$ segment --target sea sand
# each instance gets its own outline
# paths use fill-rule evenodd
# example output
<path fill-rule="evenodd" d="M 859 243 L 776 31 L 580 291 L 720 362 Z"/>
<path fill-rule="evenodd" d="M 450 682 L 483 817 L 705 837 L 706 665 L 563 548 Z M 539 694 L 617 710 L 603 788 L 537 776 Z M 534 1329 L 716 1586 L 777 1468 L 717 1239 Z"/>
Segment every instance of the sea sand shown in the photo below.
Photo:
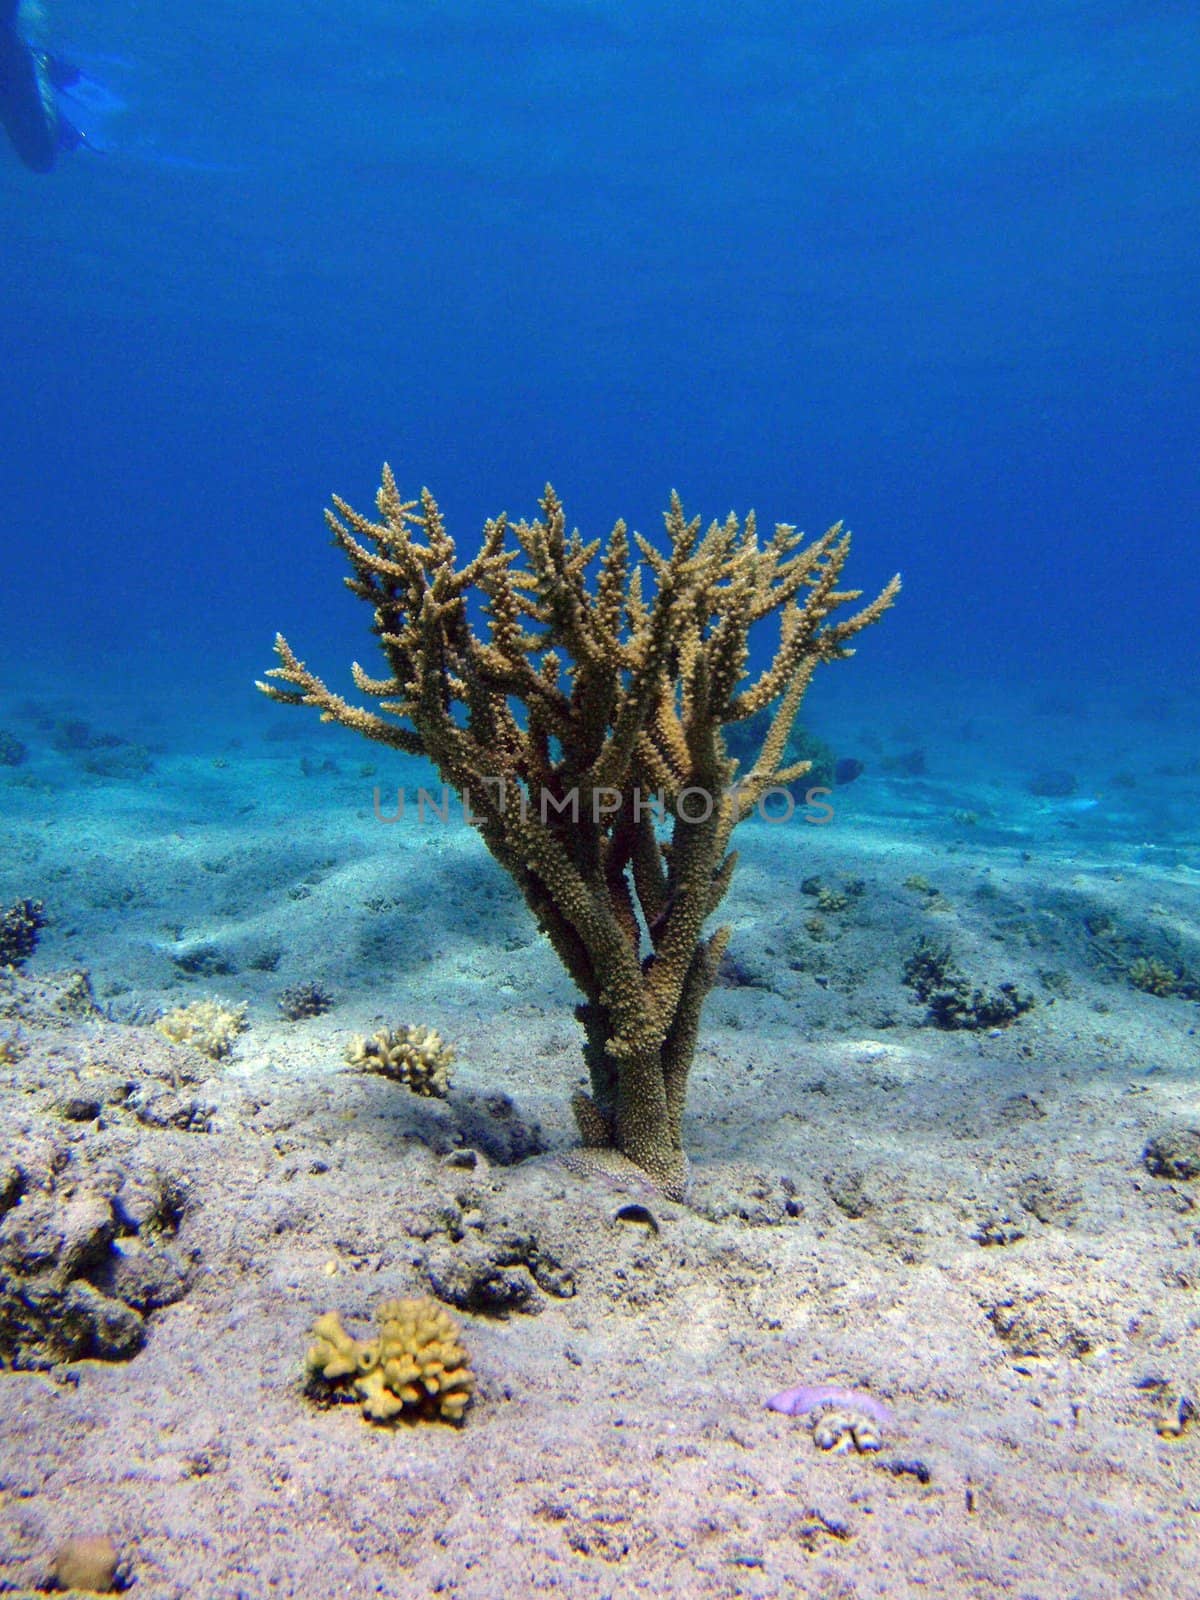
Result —
<path fill-rule="evenodd" d="M 837 748 L 866 762 L 862 777 L 834 793 L 832 822 L 749 822 L 726 915 L 734 931 L 724 978 L 707 1003 L 684 1131 L 693 1174 L 686 1203 L 568 1170 L 571 1089 L 583 1081 L 572 988 L 516 892 L 462 819 L 413 814 L 426 770 L 266 705 L 237 730 L 109 705 L 71 732 L 71 700 L 50 695 L 0 709 L 28 757 L 0 770 L 0 905 L 40 898 L 49 922 L 24 969 L 0 975 L 0 1356 L 0 1593 L 39 1592 L 64 1539 L 109 1534 L 137 1597 L 526 1596 L 1089 1597 L 1200 1593 L 1200 1383 L 1200 1180 L 1154 1171 L 1151 1141 L 1199 1129 L 1200 740 L 1169 704 L 928 707 L 918 728 L 839 711 Z M 478 1385 L 464 1423 L 382 1426 L 305 1388 L 312 1321 L 331 1308 L 362 1338 L 380 1300 L 433 1293 L 455 1302 Z M 136 1354 L 12 1370 L 14 1340 L 69 1292 L 148 1308 Z M 884 1401 L 893 1416 L 876 1453 L 818 1451 L 807 1420 L 767 1409 L 772 1393 L 802 1383 L 845 1385 Z M 1034 1005 L 1005 1027 L 940 1028 L 902 974 L 922 938 L 984 992 L 1009 983 Z M 457 1052 L 444 1102 L 346 1066 L 349 1040 L 401 1022 L 435 1026 Z M 225 1060 L 168 1041 L 153 1025 L 162 1012 L 204 997 L 247 1012 Z M 310 981 L 330 997 L 323 1015 L 285 1020 L 279 994 Z M 1047 770 L 1072 772 L 1072 794 L 1035 795 L 1028 785 Z M 1139 959 L 1174 974 L 1163 995 L 1138 987 Z"/>

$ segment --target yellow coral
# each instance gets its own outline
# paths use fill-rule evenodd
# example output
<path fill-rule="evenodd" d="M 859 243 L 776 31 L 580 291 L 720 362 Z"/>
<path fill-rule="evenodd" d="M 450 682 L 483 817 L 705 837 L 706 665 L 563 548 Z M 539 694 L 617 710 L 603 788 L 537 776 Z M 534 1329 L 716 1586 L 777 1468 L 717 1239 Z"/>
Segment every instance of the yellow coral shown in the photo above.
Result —
<path fill-rule="evenodd" d="M 223 1059 L 231 1053 L 234 1037 L 246 1027 L 246 1006 L 227 1007 L 212 999 L 193 1002 L 164 1014 L 156 1024 L 157 1030 L 174 1043 L 189 1044 L 214 1060 Z"/>
<path fill-rule="evenodd" d="M 1168 997 L 1174 994 L 1180 986 L 1180 976 L 1175 970 L 1156 958 L 1138 957 L 1130 966 L 1128 974 L 1130 985 L 1157 997 Z"/>
<path fill-rule="evenodd" d="M 538 519 L 511 523 L 504 514 L 487 522 L 479 553 L 462 563 L 432 494 L 405 502 L 386 466 L 374 521 L 335 496 L 328 527 L 352 566 L 347 587 L 369 605 L 385 665 L 381 676 L 351 668 L 362 706 L 337 694 L 277 635 L 278 664 L 259 688 L 284 704 L 315 707 L 320 716 L 401 752 L 426 756 L 462 799 L 490 851 L 513 878 L 579 991 L 590 1091 L 573 1099 L 588 1163 L 624 1171 L 630 1162 L 670 1194 L 682 1195 L 688 1170 L 681 1137 L 684 1100 L 704 999 L 716 978 L 729 929 L 705 930 L 734 874 L 731 832 L 773 792 L 808 771 L 809 762 L 786 763 L 787 739 L 816 667 L 852 655 L 854 640 L 892 605 L 898 578 L 857 611 L 839 615 L 861 592 L 840 587 L 851 541 L 840 523 L 809 543 L 786 523 L 760 541 L 754 514 L 701 527 L 671 495 L 664 551 L 618 522 L 604 545 L 568 530 L 562 503 L 547 485 Z M 757 755 L 739 772 L 722 731 L 774 707 Z M 780 627 L 774 658 L 758 672 L 751 669 L 751 631 L 773 616 Z M 669 821 L 670 841 L 659 837 L 657 810 Z"/>
<path fill-rule="evenodd" d="M 345 1059 L 352 1066 L 383 1075 L 398 1081 L 418 1095 L 445 1097 L 449 1087 L 448 1068 L 454 1057 L 454 1048 L 446 1044 L 436 1030 L 418 1025 L 408 1025 L 392 1030 L 382 1029 L 369 1038 L 356 1036 L 347 1048 Z"/>
<path fill-rule="evenodd" d="M 376 1313 L 380 1334 L 373 1340 L 357 1341 L 344 1330 L 337 1312 L 326 1313 L 313 1324 L 314 1341 L 307 1354 L 308 1373 L 336 1385 L 352 1379 L 367 1418 L 384 1423 L 398 1418 L 461 1421 L 474 1388 L 474 1376 L 469 1367 L 467 1354 L 461 1343 L 459 1326 L 438 1303 L 427 1298 L 383 1301 Z"/>

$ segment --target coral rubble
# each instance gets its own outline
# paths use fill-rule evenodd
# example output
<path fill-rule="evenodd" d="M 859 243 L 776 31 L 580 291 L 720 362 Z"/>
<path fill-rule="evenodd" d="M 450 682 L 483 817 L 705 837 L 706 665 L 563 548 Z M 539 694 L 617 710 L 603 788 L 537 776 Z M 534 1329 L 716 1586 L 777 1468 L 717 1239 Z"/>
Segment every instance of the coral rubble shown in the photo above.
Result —
<path fill-rule="evenodd" d="M 16 902 L 0 914 L 0 966 L 21 967 L 35 951 L 40 931 L 46 924 L 43 902 L 27 898 Z"/>

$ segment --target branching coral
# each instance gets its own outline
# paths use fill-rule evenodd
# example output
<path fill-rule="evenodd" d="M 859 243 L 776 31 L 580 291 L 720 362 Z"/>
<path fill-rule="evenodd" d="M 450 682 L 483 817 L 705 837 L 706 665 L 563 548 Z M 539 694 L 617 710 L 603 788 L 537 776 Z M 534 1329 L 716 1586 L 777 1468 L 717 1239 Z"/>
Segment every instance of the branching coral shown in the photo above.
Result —
<path fill-rule="evenodd" d="M 361 1342 L 346 1333 L 336 1312 L 325 1313 L 313 1326 L 314 1341 L 306 1355 L 309 1374 L 336 1386 L 352 1382 L 367 1417 L 374 1421 L 437 1419 L 460 1422 L 475 1386 L 457 1323 L 433 1299 L 422 1299 L 384 1301 L 377 1309 L 378 1336 Z"/>
<path fill-rule="evenodd" d="M 189 1044 L 214 1060 L 221 1060 L 230 1055 L 236 1035 L 246 1027 L 246 1006 L 228 1007 L 212 999 L 193 1001 L 164 1014 L 156 1024 L 157 1030 L 174 1043 Z"/>
<path fill-rule="evenodd" d="M 729 930 L 704 931 L 729 886 L 735 862 L 729 836 L 768 792 L 803 775 L 808 764 L 782 765 L 789 732 L 817 665 L 850 655 L 853 637 L 882 616 L 899 591 L 896 578 L 864 608 L 833 620 L 860 592 L 839 587 L 851 540 L 839 523 L 809 544 L 787 524 L 760 545 L 754 516 L 711 523 L 705 534 L 672 495 L 665 552 L 617 522 L 604 547 L 567 531 L 562 505 L 547 486 L 538 519 L 512 524 L 502 515 L 486 524 L 479 554 L 462 564 L 432 495 L 405 503 L 385 466 L 374 522 L 337 498 L 327 517 L 335 542 L 350 560 L 349 589 L 370 605 L 387 670 L 377 678 L 354 663 L 356 689 L 375 708 L 349 703 L 306 667 L 281 635 L 267 693 L 403 752 L 426 755 L 464 800 L 490 851 L 513 877 L 579 990 L 590 1093 L 575 1096 L 576 1120 L 593 1165 L 636 1167 L 670 1192 L 680 1192 L 687 1174 L 680 1127 L 702 1003 L 714 980 Z M 756 754 L 741 772 L 727 752 L 721 729 L 774 707 Z M 777 614 L 780 633 L 773 661 L 757 674 L 747 674 L 753 625 Z M 473 624 L 481 601 L 486 632 Z"/>
<path fill-rule="evenodd" d="M 347 1049 L 345 1058 L 350 1065 L 394 1079 L 418 1095 L 445 1098 L 449 1087 L 448 1070 L 454 1056 L 454 1048 L 446 1044 L 436 1030 L 418 1025 L 406 1025 L 394 1030 L 381 1029 L 369 1038 L 355 1037 Z"/>

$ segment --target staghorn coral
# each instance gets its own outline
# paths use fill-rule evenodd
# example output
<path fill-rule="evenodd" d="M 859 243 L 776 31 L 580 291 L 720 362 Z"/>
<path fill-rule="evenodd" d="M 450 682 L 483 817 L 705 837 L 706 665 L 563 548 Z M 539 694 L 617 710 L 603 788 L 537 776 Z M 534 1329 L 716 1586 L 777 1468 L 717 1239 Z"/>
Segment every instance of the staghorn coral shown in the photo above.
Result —
<path fill-rule="evenodd" d="M 353 569 L 345 582 L 370 608 L 386 667 L 378 678 L 354 663 L 356 690 L 375 707 L 353 704 L 326 686 L 277 635 L 278 664 L 257 687 L 282 703 L 307 706 L 374 741 L 431 759 L 500 864 L 511 874 L 584 999 L 578 1009 L 591 1088 L 573 1098 L 587 1165 L 629 1173 L 630 1163 L 671 1194 L 687 1182 L 681 1120 L 703 1000 L 713 984 L 729 930 L 704 931 L 733 877 L 730 834 L 768 795 L 805 774 L 807 762 L 787 763 L 785 747 L 816 666 L 852 654 L 851 641 L 894 603 L 898 578 L 861 610 L 833 620 L 860 592 L 839 588 L 851 541 L 839 523 L 810 543 L 785 523 L 760 545 L 754 514 L 700 527 L 671 496 L 665 553 L 618 521 L 604 546 L 568 532 L 561 502 L 547 486 L 538 519 L 510 524 L 504 514 L 486 523 L 480 552 L 462 565 L 432 494 L 405 503 L 385 466 L 374 522 L 336 497 L 327 524 Z M 728 752 L 722 731 L 771 708 L 769 726 L 740 769 Z M 751 628 L 777 615 L 780 632 L 774 659 L 759 674 L 747 676 Z M 668 841 L 656 829 L 656 815 L 670 825 Z M 487 629 L 471 620 L 480 602 Z"/>
<path fill-rule="evenodd" d="M 347 1048 L 345 1058 L 349 1065 L 385 1076 L 403 1084 L 415 1094 L 443 1098 L 447 1095 L 449 1084 L 448 1068 L 454 1057 L 454 1049 L 442 1040 L 436 1030 L 418 1025 L 405 1025 L 393 1030 L 383 1028 L 369 1038 L 356 1036 Z"/>
<path fill-rule="evenodd" d="M 246 1027 L 245 1006 L 227 1007 L 212 998 L 193 1002 L 164 1014 L 155 1025 L 158 1031 L 174 1043 L 189 1044 L 213 1060 L 220 1060 L 230 1055 L 235 1036 Z"/>
<path fill-rule="evenodd" d="M 389 1422 L 399 1419 L 461 1421 L 474 1389 L 474 1377 L 455 1320 L 431 1298 L 384 1301 L 377 1309 L 378 1336 L 361 1342 L 347 1334 L 336 1311 L 324 1314 L 313 1325 L 314 1342 L 308 1350 L 306 1364 L 311 1380 L 322 1380 L 345 1391 L 350 1384 L 361 1400 L 364 1414 L 372 1421 Z"/>

